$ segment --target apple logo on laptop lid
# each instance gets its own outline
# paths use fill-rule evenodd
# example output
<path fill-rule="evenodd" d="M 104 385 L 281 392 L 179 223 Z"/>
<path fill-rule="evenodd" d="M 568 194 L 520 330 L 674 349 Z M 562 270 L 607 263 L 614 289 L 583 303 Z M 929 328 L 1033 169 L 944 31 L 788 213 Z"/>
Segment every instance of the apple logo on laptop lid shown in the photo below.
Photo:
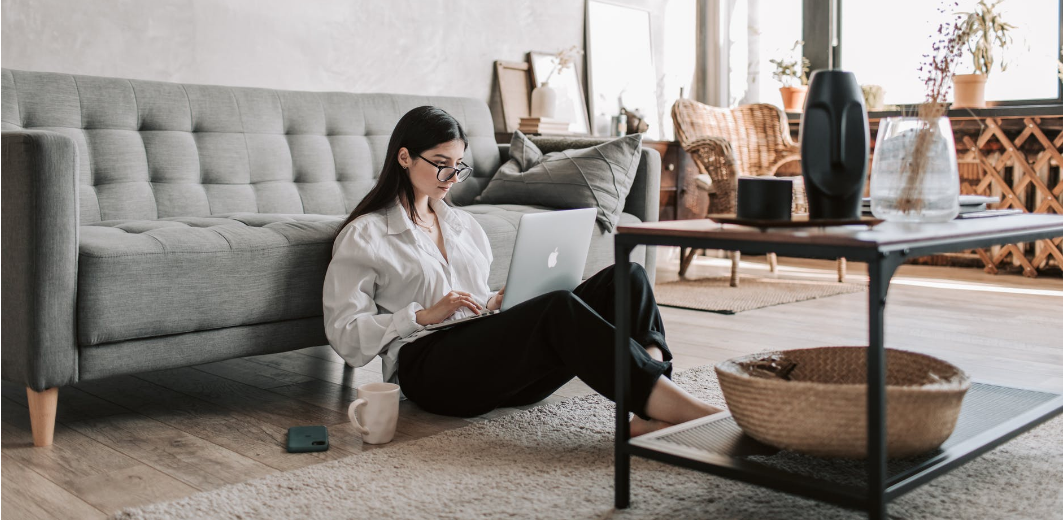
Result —
<path fill-rule="evenodd" d="M 548 268 L 552 268 L 556 266 L 558 253 L 558 248 L 556 247 L 553 252 L 549 256 L 547 262 Z"/>

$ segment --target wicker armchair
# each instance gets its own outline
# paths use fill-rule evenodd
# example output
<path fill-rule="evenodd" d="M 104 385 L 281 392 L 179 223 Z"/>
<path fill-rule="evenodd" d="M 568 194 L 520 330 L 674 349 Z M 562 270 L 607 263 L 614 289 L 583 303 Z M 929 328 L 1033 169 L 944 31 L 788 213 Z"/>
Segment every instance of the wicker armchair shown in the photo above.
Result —
<path fill-rule="evenodd" d="M 676 137 L 708 179 L 699 184 L 707 187 L 707 197 L 711 191 L 709 213 L 735 213 L 737 180 L 740 175 L 751 176 L 775 175 L 782 164 L 800 160 L 799 145 L 791 139 L 785 113 L 775 106 L 767 104 L 752 104 L 730 109 L 709 106 L 689 99 L 678 99 L 672 109 Z M 802 177 L 783 174 L 794 178 L 793 213 L 804 213 L 808 211 Z M 684 275 L 696 253 L 694 249 L 681 252 L 680 276 Z M 732 252 L 731 286 L 738 286 L 739 252 Z M 838 260 L 838 278 L 841 283 L 845 275 L 845 258 Z M 771 273 L 777 273 L 776 254 L 769 253 L 768 258 Z"/>

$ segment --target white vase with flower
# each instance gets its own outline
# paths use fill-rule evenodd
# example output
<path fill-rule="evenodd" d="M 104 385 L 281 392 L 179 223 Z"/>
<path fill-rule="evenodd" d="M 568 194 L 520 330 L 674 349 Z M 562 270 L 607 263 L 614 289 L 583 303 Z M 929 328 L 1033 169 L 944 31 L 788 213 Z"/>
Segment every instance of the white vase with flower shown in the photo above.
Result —
<path fill-rule="evenodd" d="M 584 53 L 575 46 L 571 47 L 558 52 L 552 60 L 554 65 L 545 79 L 532 90 L 531 97 L 530 116 L 535 118 L 557 119 L 558 92 L 550 86 L 550 80 L 556 72 L 560 72 L 572 66 L 576 58 Z"/>

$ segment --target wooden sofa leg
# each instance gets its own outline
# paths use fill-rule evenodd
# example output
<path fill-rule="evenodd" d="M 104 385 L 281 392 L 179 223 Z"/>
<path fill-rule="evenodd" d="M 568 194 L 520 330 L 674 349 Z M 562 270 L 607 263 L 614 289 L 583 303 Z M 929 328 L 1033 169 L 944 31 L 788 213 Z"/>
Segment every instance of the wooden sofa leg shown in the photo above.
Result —
<path fill-rule="evenodd" d="M 769 265 L 770 273 L 774 275 L 778 273 L 778 262 L 777 257 L 775 253 L 768 253 L 767 258 Z"/>
<path fill-rule="evenodd" d="M 839 283 L 843 283 L 845 280 L 847 268 L 846 258 L 842 257 L 837 259 L 837 278 Z"/>
<path fill-rule="evenodd" d="M 58 387 L 49 388 L 39 392 L 27 387 L 27 398 L 29 407 L 32 433 L 34 445 L 38 447 L 49 446 L 53 443 L 53 438 L 56 416 L 58 393 Z"/>

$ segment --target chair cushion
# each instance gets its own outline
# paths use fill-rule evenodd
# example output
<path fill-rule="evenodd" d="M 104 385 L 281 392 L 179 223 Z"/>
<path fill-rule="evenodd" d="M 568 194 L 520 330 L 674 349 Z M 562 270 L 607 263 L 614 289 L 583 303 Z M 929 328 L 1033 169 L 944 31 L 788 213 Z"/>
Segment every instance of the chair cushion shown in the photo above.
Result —
<path fill-rule="evenodd" d="M 106 221 L 80 227 L 78 307 L 78 341 L 83 346 L 188 332 L 322 316 L 322 286 L 337 226 L 346 216 L 236 213 L 210 217 L 185 217 L 156 220 Z M 495 257 L 488 283 L 495 290 L 504 284 L 521 215 L 550 210 L 542 207 L 473 205 L 460 208 L 471 213 L 487 233 Z M 585 278 L 613 262 L 612 236 L 596 228 L 585 271 Z M 638 222 L 638 218 L 624 213 L 621 223 Z"/>

